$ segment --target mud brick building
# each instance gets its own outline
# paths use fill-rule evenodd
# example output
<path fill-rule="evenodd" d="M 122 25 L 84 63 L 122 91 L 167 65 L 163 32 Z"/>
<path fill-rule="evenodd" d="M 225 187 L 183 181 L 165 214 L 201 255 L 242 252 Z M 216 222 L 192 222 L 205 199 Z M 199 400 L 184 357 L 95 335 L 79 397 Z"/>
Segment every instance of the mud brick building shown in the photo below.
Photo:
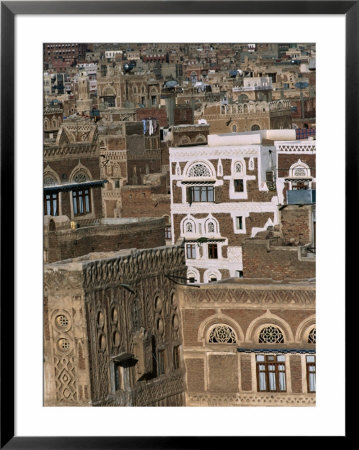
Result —
<path fill-rule="evenodd" d="M 105 64 L 99 63 L 97 73 L 97 92 L 99 100 L 99 105 L 100 109 L 107 108 L 135 108 L 141 105 L 148 107 L 156 106 L 160 104 L 160 99 L 161 89 L 160 82 L 155 80 L 147 75 L 138 75 L 131 73 L 124 73 L 121 65 L 111 64 Z"/>
<path fill-rule="evenodd" d="M 165 227 L 167 223 L 167 218 L 149 218 L 143 219 L 135 217 L 129 218 L 101 219 L 89 224 L 78 227 L 73 227 L 67 216 L 44 216 L 44 263 L 50 263 L 56 261 L 82 256 L 94 252 L 103 252 L 116 251 L 129 248 L 150 248 L 165 245 Z"/>
<path fill-rule="evenodd" d="M 43 49 L 44 63 L 45 67 L 50 66 L 55 68 L 58 70 L 63 70 L 77 63 L 85 60 L 85 56 L 87 49 L 87 44 L 69 43 L 50 43 L 48 44 L 44 44 Z"/>
<path fill-rule="evenodd" d="M 308 140 L 300 141 L 275 142 L 277 162 L 276 161 L 277 171 L 277 186 L 279 201 L 281 204 L 288 203 L 303 203 L 305 199 L 311 197 L 315 201 L 316 177 L 316 140 L 309 138 Z"/>
<path fill-rule="evenodd" d="M 315 351 L 316 335 L 315 312 L 315 283 L 307 281 L 291 283 L 285 282 L 274 282 L 269 279 L 258 279 L 248 280 L 242 279 L 202 286 L 198 289 L 187 287 L 177 287 L 182 320 L 183 352 L 186 374 L 186 406 L 315 406 L 315 379 L 316 361 Z"/>
<path fill-rule="evenodd" d="M 188 276 L 194 282 L 205 283 L 235 276 L 243 276 L 242 243 L 245 238 L 253 237 L 259 232 L 279 223 L 278 199 L 276 194 L 275 183 L 267 181 L 268 171 L 274 180 L 273 163 L 270 152 L 275 152 L 274 139 L 287 138 L 295 134 L 295 130 L 280 130 L 276 131 L 261 131 L 246 134 L 208 135 L 208 146 L 202 146 L 170 148 L 170 167 L 172 203 L 171 208 L 172 238 L 174 243 L 185 240 Z"/>
<path fill-rule="evenodd" d="M 102 207 L 101 188 L 107 181 L 101 177 L 99 159 L 98 131 L 96 125 L 91 121 L 79 117 L 64 121 L 57 135 L 56 142 L 45 141 L 44 150 L 44 215 L 57 216 L 67 215 L 71 221 L 84 225 L 102 217 Z"/>
<path fill-rule="evenodd" d="M 226 104 L 214 103 L 202 104 L 201 108 L 195 113 L 195 119 L 203 119 L 207 121 L 210 126 L 210 134 L 250 131 L 276 129 L 286 129 L 291 128 L 292 121 L 291 114 L 291 109 L 289 100 L 267 101 L 249 101 L 245 103 L 235 104 Z"/>
<path fill-rule="evenodd" d="M 101 174 L 108 182 L 102 192 L 104 217 L 160 217 L 165 214 L 169 217 L 170 211 L 170 197 L 168 193 L 167 174 L 163 172 L 161 143 L 159 126 L 155 131 L 144 130 L 143 121 L 138 122 L 107 123 L 99 125 L 100 143 L 100 156 Z"/>
<path fill-rule="evenodd" d="M 63 107 L 62 103 L 58 102 L 52 102 L 44 107 L 44 111 L 43 115 L 44 119 L 43 124 L 44 135 L 44 139 L 55 139 L 56 141 L 57 134 L 60 128 L 63 121 Z"/>
<path fill-rule="evenodd" d="M 99 253 L 46 265 L 44 272 L 44 403 L 48 406 L 184 406 L 184 394 L 185 390 L 179 306 L 173 278 L 184 276 L 186 271 L 183 247 L 159 247 L 147 250 L 126 250 L 109 254 Z"/>

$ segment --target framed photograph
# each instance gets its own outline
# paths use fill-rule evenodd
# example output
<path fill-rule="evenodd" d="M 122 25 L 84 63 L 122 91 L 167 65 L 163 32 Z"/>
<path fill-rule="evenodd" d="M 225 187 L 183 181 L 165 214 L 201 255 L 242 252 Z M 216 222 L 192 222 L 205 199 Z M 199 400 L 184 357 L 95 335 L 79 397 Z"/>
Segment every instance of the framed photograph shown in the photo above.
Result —
<path fill-rule="evenodd" d="M 290 436 L 349 436 L 346 424 L 345 294 L 353 284 L 346 271 L 350 253 L 345 237 L 354 235 L 354 221 L 348 219 L 349 206 L 357 201 L 358 165 L 354 134 L 357 128 L 358 30 L 359 2 L 331 1 L 195 1 L 157 1 L 1 2 L 1 448 L 195 448 L 228 438 Z"/>

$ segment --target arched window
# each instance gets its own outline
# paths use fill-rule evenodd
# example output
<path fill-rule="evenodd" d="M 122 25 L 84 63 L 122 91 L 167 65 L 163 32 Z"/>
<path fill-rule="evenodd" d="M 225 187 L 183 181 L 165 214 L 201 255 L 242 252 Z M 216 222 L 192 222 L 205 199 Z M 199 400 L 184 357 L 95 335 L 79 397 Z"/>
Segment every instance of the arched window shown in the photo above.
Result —
<path fill-rule="evenodd" d="M 77 182 L 75 183 L 80 183 L 85 182 L 88 178 L 87 174 L 83 171 L 79 171 L 81 172 L 77 172 L 73 178 L 73 181 Z"/>
<path fill-rule="evenodd" d="M 256 124 L 251 127 L 251 131 L 256 131 L 260 130 L 260 129 L 259 125 Z"/>
<path fill-rule="evenodd" d="M 50 175 L 46 175 L 44 178 L 44 186 L 49 186 L 56 185 L 56 181 L 54 177 Z"/>
<path fill-rule="evenodd" d="M 203 164 L 199 163 L 192 165 L 189 171 L 188 176 L 191 177 L 210 177 L 211 175 L 211 173 L 208 167 Z"/>
<path fill-rule="evenodd" d="M 259 343 L 284 343 L 284 338 L 282 333 L 280 329 L 276 327 L 272 326 L 269 326 L 262 329 L 259 335 Z"/>
<path fill-rule="evenodd" d="M 208 232 L 210 233 L 214 233 L 215 231 L 215 226 L 213 222 L 209 222 L 208 225 Z"/>
<path fill-rule="evenodd" d="M 297 166 L 297 167 L 293 169 L 293 176 L 299 177 L 302 176 L 307 176 L 307 171 L 305 167 Z"/>
<path fill-rule="evenodd" d="M 237 130 L 237 129 L 236 125 L 233 125 L 232 128 L 232 132 L 236 132 Z"/>
<path fill-rule="evenodd" d="M 311 330 L 308 335 L 308 343 L 311 344 L 316 344 L 316 328 L 315 328 L 311 329 Z"/>
<path fill-rule="evenodd" d="M 91 198 L 90 189 L 85 187 L 80 187 L 73 190 L 72 192 L 73 212 L 74 216 L 84 215 L 91 212 Z M 81 186 L 81 184 L 88 180 L 88 174 L 83 170 L 79 170 L 73 177 L 73 181 L 77 183 Z"/>
<path fill-rule="evenodd" d="M 208 341 L 210 343 L 230 344 L 237 343 L 237 338 L 235 333 L 233 329 L 227 325 L 221 324 L 214 327 L 213 327 L 209 334 Z"/>
<path fill-rule="evenodd" d="M 240 173 L 238 174 L 242 173 L 243 168 L 241 163 L 239 162 L 235 164 L 235 172 L 236 174 Z"/>
<path fill-rule="evenodd" d="M 193 231 L 193 224 L 191 222 L 187 222 L 186 225 L 186 232 L 188 232 L 192 233 Z"/>
<path fill-rule="evenodd" d="M 294 177 L 309 177 L 310 175 L 310 169 L 308 165 L 299 160 L 297 163 L 293 164 L 290 168 L 290 175 Z"/>

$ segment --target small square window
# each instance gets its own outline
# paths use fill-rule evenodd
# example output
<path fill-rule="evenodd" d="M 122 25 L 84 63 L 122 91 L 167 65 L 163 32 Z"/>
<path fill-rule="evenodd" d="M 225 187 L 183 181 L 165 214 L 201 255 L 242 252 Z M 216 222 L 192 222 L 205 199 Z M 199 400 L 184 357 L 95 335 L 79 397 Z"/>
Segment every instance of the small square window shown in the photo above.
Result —
<path fill-rule="evenodd" d="M 243 179 L 235 179 L 234 182 L 234 191 L 237 192 L 244 192 L 244 188 Z"/>

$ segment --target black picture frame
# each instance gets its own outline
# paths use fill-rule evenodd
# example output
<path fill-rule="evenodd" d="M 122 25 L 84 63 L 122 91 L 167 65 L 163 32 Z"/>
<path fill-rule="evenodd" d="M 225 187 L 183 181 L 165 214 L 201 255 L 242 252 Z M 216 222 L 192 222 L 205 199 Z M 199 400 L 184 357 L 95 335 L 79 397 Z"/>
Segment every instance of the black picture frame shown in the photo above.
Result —
<path fill-rule="evenodd" d="M 21 14 L 185 14 L 223 14 L 334 14 L 345 15 L 346 25 L 346 160 L 346 236 L 356 236 L 354 228 L 356 222 L 348 219 L 351 206 L 358 204 L 358 143 L 357 134 L 359 99 L 359 1 L 198 1 L 77 1 L 73 2 L 59 1 L 9 1 L 1 2 L 1 208 L 0 212 L 1 234 L 1 428 L 0 447 L 8 449 L 77 449 L 81 448 L 96 449 L 125 449 L 196 448 L 207 446 L 223 445 L 227 437 L 52 437 L 35 437 L 15 436 L 14 431 L 15 414 L 14 395 L 14 284 L 15 280 L 14 267 L 14 136 L 14 60 L 15 15 Z M 350 267 L 350 256 L 355 254 L 357 243 L 346 241 L 346 267 Z M 346 292 L 351 292 L 355 278 L 346 270 Z M 349 437 L 348 426 L 345 438 Z"/>

